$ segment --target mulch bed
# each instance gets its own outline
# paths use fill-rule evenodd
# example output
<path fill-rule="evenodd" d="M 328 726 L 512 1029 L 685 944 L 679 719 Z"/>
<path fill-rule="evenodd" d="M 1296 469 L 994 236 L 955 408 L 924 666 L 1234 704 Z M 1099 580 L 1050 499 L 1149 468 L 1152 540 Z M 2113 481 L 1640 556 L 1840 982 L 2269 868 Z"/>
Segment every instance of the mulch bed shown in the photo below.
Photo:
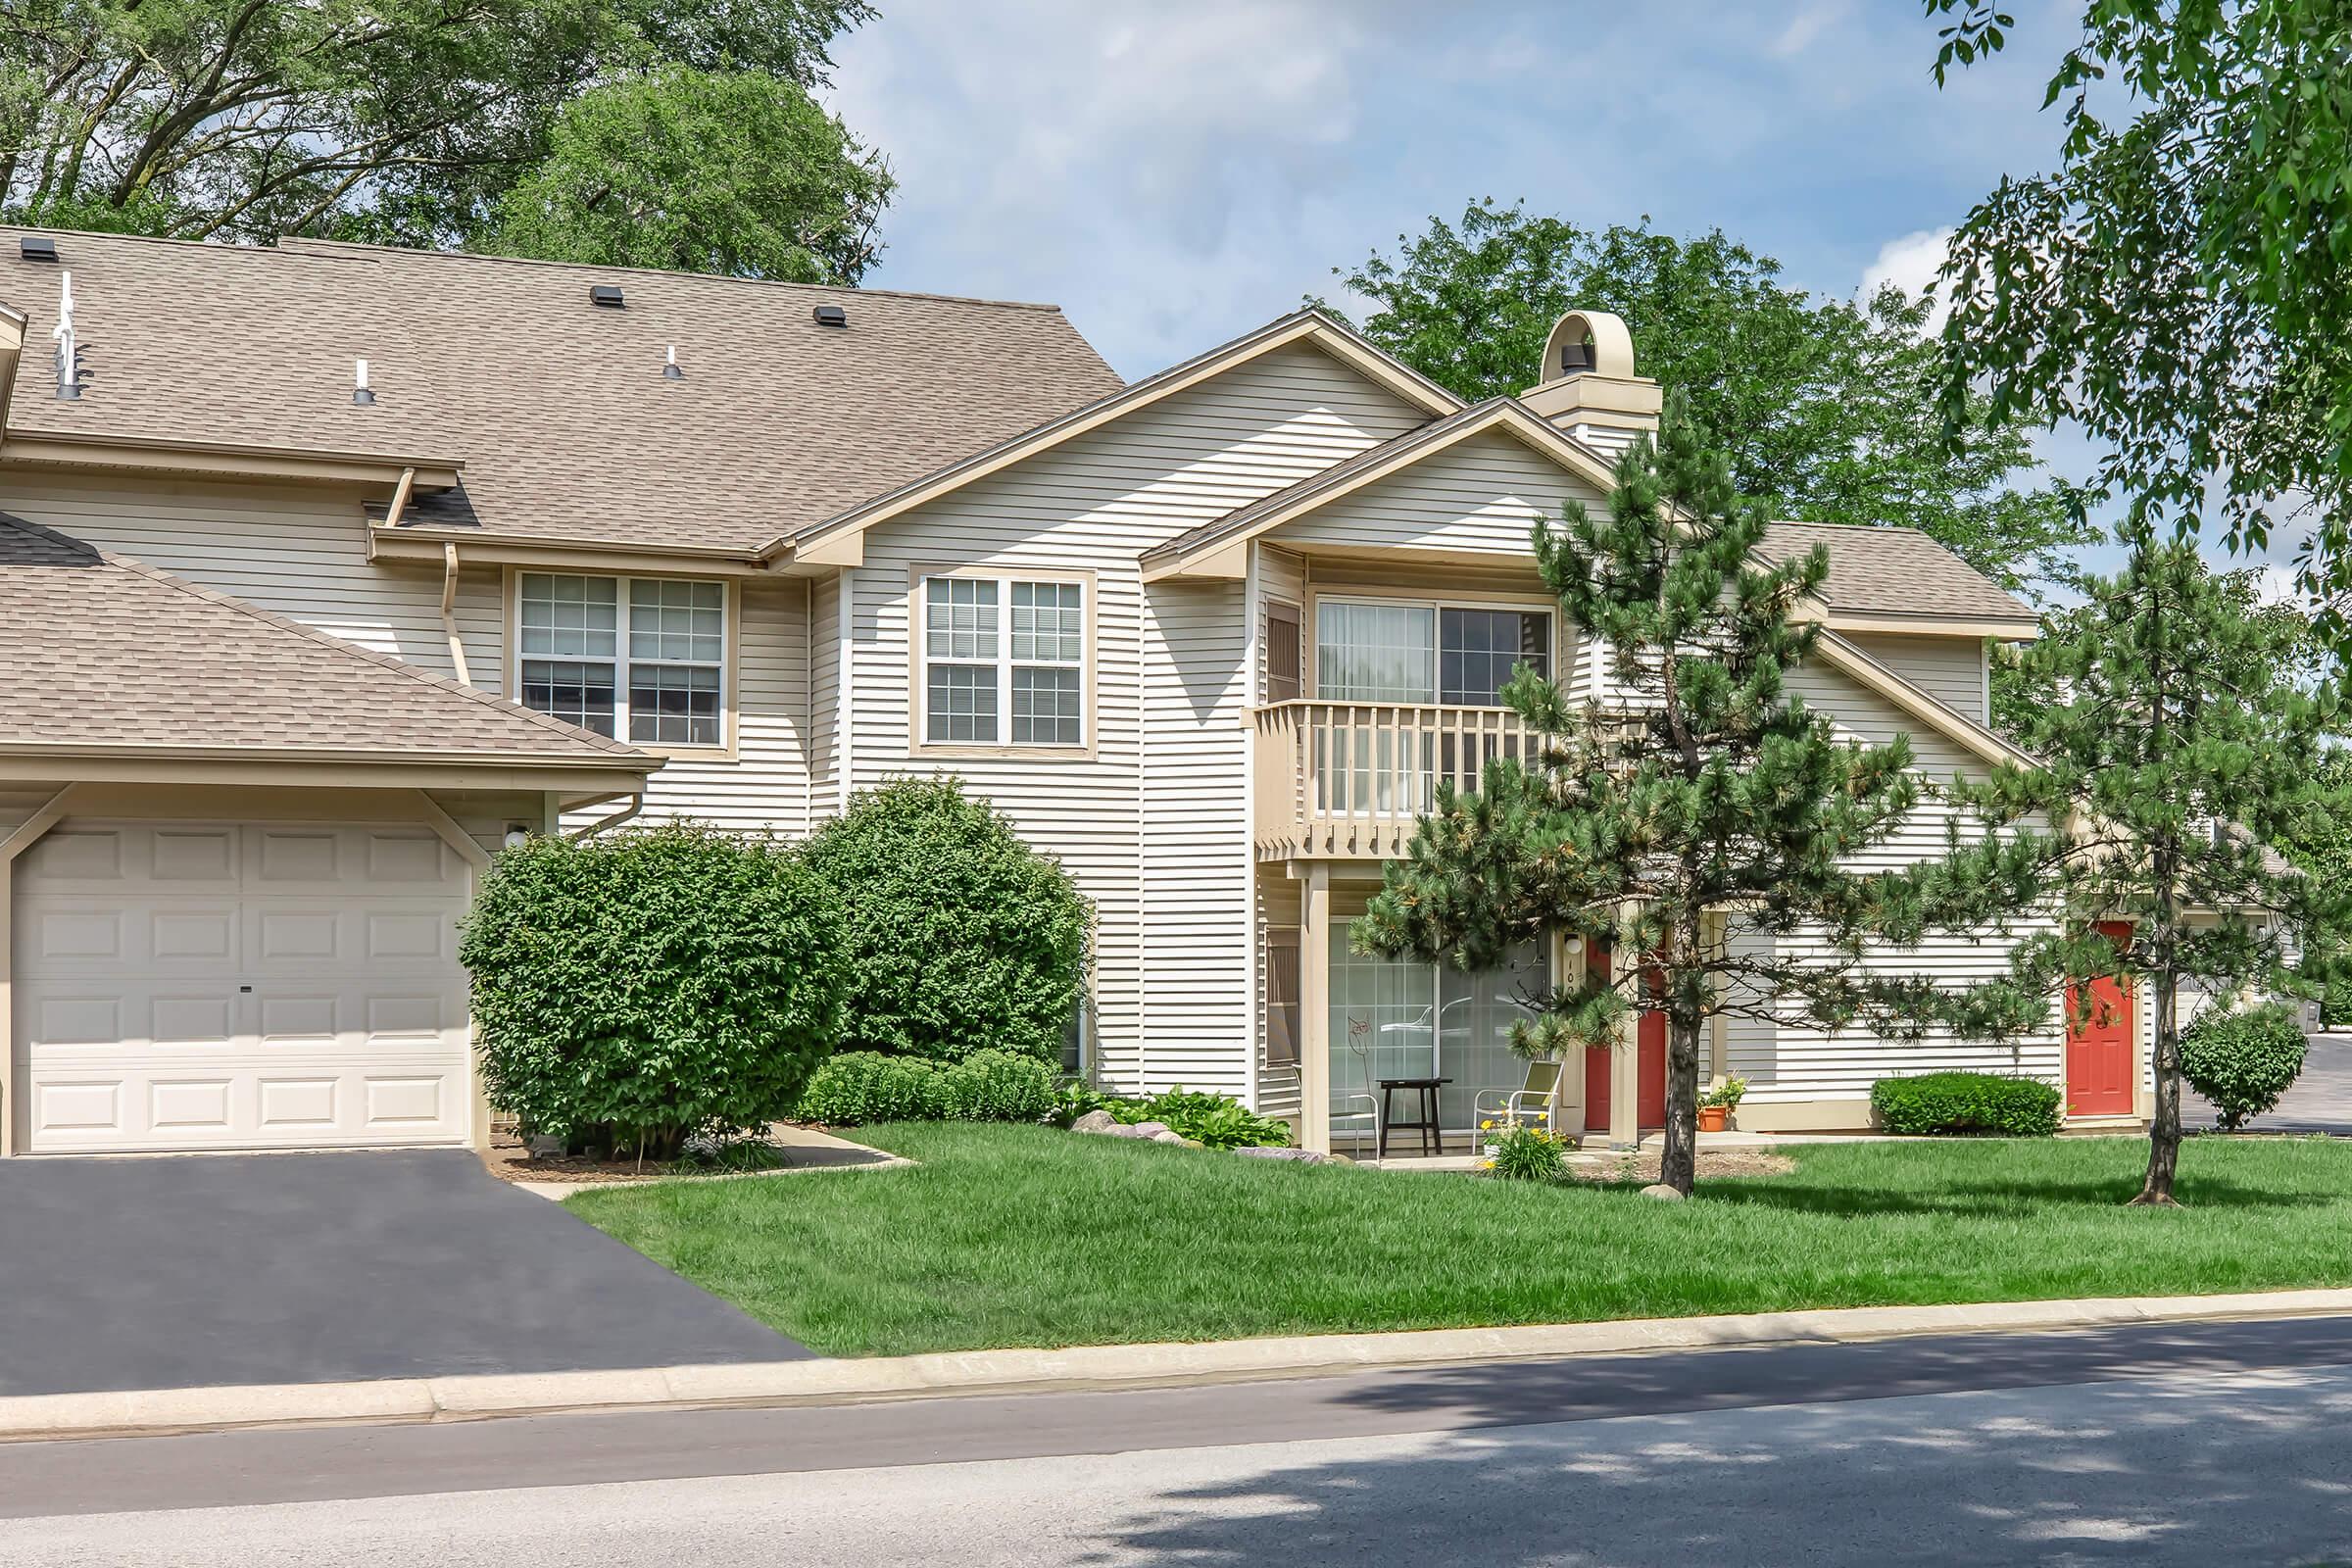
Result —
<path fill-rule="evenodd" d="M 1694 1167 L 1698 1181 L 1725 1178 L 1748 1178 L 1787 1175 L 1795 1169 L 1795 1161 L 1787 1154 L 1761 1150 L 1699 1152 Z M 1651 1150 L 1603 1159 L 1597 1163 L 1571 1162 L 1570 1173 L 1578 1179 L 1592 1182 L 1651 1184 L 1660 1179 L 1661 1153 Z"/>
<path fill-rule="evenodd" d="M 510 1133 L 494 1133 L 489 1148 L 481 1152 L 484 1164 L 492 1175 L 509 1182 L 552 1182 L 581 1184 L 624 1184 L 695 1177 L 742 1174 L 649 1159 L 640 1167 L 635 1159 L 602 1160 L 587 1155 L 532 1154 L 520 1139 Z"/>

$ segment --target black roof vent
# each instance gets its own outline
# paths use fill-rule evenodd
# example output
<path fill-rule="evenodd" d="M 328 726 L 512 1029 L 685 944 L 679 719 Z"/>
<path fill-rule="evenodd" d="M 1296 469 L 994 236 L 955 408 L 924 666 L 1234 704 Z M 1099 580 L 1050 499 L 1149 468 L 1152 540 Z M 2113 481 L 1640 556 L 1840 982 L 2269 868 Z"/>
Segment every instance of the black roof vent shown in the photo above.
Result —
<path fill-rule="evenodd" d="M 596 307 L 622 308 L 625 302 L 622 289 L 618 285 L 595 284 L 589 291 L 591 304 Z"/>
<path fill-rule="evenodd" d="M 812 318 L 817 325 L 839 328 L 847 327 L 848 321 L 846 311 L 841 305 L 819 304 L 812 309 Z"/>
<path fill-rule="evenodd" d="M 21 238 L 21 255 L 24 260 L 50 263 L 60 261 L 59 253 L 54 239 L 44 235 L 25 235 Z"/>

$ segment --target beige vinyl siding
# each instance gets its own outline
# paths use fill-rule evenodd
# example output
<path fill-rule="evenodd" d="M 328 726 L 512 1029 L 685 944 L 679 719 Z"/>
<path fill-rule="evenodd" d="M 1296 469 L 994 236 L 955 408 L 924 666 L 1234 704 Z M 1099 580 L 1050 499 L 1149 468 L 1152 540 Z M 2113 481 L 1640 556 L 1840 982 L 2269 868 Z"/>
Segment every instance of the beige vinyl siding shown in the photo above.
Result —
<path fill-rule="evenodd" d="M 1098 909 L 1099 1077 L 1112 1089 L 1186 1087 L 1245 1092 L 1251 1049 L 1246 705 L 1250 631 L 1241 585 L 1142 584 L 1137 560 L 1143 551 L 1423 422 L 1427 416 L 1305 344 L 1272 352 L 869 530 L 853 582 L 850 781 L 860 788 L 906 771 L 954 772 L 1004 809 L 1030 844 L 1058 856 Z M 907 612 L 919 569 L 946 565 L 1093 575 L 1090 756 L 947 753 L 910 749 L 914 664 Z"/>
<path fill-rule="evenodd" d="M 837 813 L 840 802 L 839 775 L 839 723 L 842 581 L 836 572 L 813 582 L 810 588 L 808 641 L 809 691 L 808 780 L 810 827 Z"/>
<path fill-rule="evenodd" d="M 1739 1018 L 1726 1019 L 1727 1070 L 1751 1079 L 1751 1097 L 1758 1104 L 1818 1099 L 1865 1099 L 1873 1082 L 1890 1074 L 1961 1069 L 2032 1076 L 2056 1084 L 2061 1069 L 2062 1030 L 2054 1012 L 2044 1028 L 2018 1041 L 1997 1044 L 1959 1039 L 1939 1030 L 1917 1042 L 1886 1041 L 1865 1028 L 1829 1033 L 1790 1017 L 1775 1022 Z M 1932 781 L 1983 770 L 1983 760 L 1828 667 L 1815 662 L 1791 674 L 1789 688 L 1816 708 L 1834 713 L 1841 735 L 1881 743 L 1899 732 L 1910 734 L 1920 775 Z M 2012 938 L 1989 934 L 1931 936 L 1918 950 L 1888 950 L 1873 955 L 1868 966 L 1881 973 L 1925 975 L 1956 988 L 2005 974 Z M 1952 806 L 1927 798 L 1895 839 L 1851 862 L 1856 870 L 1886 869 L 1941 856 Z M 2020 920 L 2018 936 L 2047 927 Z M 1808 944 L 1802 933 L 1782 942 L 1800 949 Z M 1770 944 L 1772 938 L 1748 935 L 1747 945 Z"/>
<path fill-rule="evenodd" d="M 1986 682 L 1987 662 L 1986 645 L 1983 638 L 1901 634 L 1848 633 L 1848 640 L 1906 681 L 1955 711 L 1981 724 L 1988 722 Z"/>
<path fill-rule="evenodd" d="M 1558 517 L 1565 499 L 1579 499 L 1597 513 L 1605 511 L 1605 497 L 1589 484 L 1506 434 L 1490 430 L 1463 439 L 1395 474 L 1341 497 L 1272 531 L 1270 541 L 1287 545 L 1406 551 L 1417 549 L 1489 552 L 1530 558 L 1530 529 L 1537 516 Z"/>
<path fill-rule="evenodd" d="M 433 672 L 455 676 L 439 612 L 443 574 L 434 564 L 371 564 L 367 558 L 367 525 L 358 489 L 221 483 L 131 475 L 14 474 L 0 475 L 0 509 Z M 463 572 L 455 612 L 472 682 L 488 691 L 504 690 L 502 578 L 494 569 Z"/>
<path fill-rule="evenodd" d="M 1572 438 L 1613 463 L 1639 439 L 1642 432 L 1610 425 L 1580 423 L 1562 426 Z"/>
<path fill-rule="evenodd" d="M 808 628 L 806 586 L 797 580 L 740 581 L 730 667 L 736 752 L 731 758 L 677 749 L 649 780 L 643 812 L 647 820 L 686 817 L 740 831 L 771 831 L 797 837 L 808 830 L 808 777 L 807 742 Z"/>

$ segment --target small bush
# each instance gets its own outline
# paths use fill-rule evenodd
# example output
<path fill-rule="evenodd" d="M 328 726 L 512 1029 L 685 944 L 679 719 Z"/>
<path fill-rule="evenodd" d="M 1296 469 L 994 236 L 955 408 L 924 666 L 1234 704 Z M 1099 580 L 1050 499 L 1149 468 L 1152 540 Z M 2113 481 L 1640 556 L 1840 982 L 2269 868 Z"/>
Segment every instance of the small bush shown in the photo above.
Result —
<path fill-rule="evenodd" d="M 1056 860 L 1033 851 L 986 802 L 966 796 L 958 780 L 903 779 L 855 797 L 848 811 L 819 829 L 803 848 L 804 862 L 837 892 L 847 913 L 847 951 L 853 974 L 841 1037 L 845 1050 L 887 1052 L 952 1062 L 978 1049 L 1003 1049 L 1055 1063 L 1084 980 L 1092 908 Z"/>
<path fill-rule="evenodd" d="M 2237 1131 L 2252 1117 L 2272 1110 L 2298 1077 L 2304 1062 L 2307 1044 L 2294 1009 L 2280 1004 L 2269 1004 L 2228 1012 L 2207 1010 L 2185 1032 L 2181 1041 L 2181 1069 L 2188 1082 L 2217 1108 L 2217 1123 L 2223 1130 Z"/>
<path fill-rule="evenodd" d="M 498 855 L 464 924 L 459 957 L 471 973 L 472 1012 L 489 1102 L 515 1115 L 526 1130 L 608 1152 L 667 1157 L 693 1133 L 760 1128 L 787 1111 L 838 1031 L 844 980 L 841 909 L 829 890 L 775 845 L 692 825 L 674 824 L 583 840 L 538 836 Z"/>
<path fill-rule="evenodd" d="M 802 1095 L 795 1113 L 803 1119 L 840 1125 L 885 1121 L 937 1119 L 941 1114 L 941 1086 L 938 1073 L 927 1062 L 869 1052 L 853 1052 L 834 1055 L 819 1067 Z"/>
<path fill-rule="evenodd" d="M 1495 1178 L 1507 1180 L 1544 1181 L 1560 1180 L 1565 1174 L 1566 1140 L 1561 1136 L 1538 1125 L 1514 1121 L 1505 1127 L 1486 1133 L 1486 1166 Z"/>
<path fill-rule="evenodd" d="M 941 1115 L 952 1120 L 1035 1123 L 1045 1119 L 1054 1105 L 1054 1072 L 1037 1058 L 998 1050 L 981 1050 L 936 1073 L 941 1089 Z"/>
<path fill-rule="evenodd" d="M 1154 1120 L 1207 1148 L 1227 1150 L 1246 1147 L 1289 1147 L 1293 1139 L 1291 1124 L 1281 1119 L 1256 1115 L 1230 1096 L 1176 1088 L 1147 1099 L 1110 1096 L 1085 1084 L 1068 1084 L 1056 1091 L 1047 1118 L 1064 1126 L 1090 1111 L 1102 1108 L 1125 1125 Z"/>
<path fill-rule="evenodd" d="M 1873 1087 L 1870 1100 L 1883 1126 L 1889 1132 L 1908 1135 L 1977 1135 L 2040 1137 L 2056 1135 L 2061 1119 L 2061 1096 L 2056 1089 L 2034 1080 L 1969 1072 L 1940 1072 L 1916 1076 L 1880 1079 Z"/>

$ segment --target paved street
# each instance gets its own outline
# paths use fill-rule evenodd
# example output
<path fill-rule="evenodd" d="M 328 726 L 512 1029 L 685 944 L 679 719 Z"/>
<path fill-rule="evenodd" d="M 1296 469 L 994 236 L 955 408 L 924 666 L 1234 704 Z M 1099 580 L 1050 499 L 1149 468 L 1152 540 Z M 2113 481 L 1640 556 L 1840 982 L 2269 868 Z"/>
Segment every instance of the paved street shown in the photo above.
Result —
<path fill-rule="evenodd" d="M 2352 1555 L 2352 1319 L 2328 1319 L 1615 1358 L 1156 1392 L 930 1401 L 851 1408 L 602 1417 L 0 1448 L 0 1564 L 473 1564 L 886 1562 L 896 1564 L 1450 1564 L 2320 1563 Z"/>

